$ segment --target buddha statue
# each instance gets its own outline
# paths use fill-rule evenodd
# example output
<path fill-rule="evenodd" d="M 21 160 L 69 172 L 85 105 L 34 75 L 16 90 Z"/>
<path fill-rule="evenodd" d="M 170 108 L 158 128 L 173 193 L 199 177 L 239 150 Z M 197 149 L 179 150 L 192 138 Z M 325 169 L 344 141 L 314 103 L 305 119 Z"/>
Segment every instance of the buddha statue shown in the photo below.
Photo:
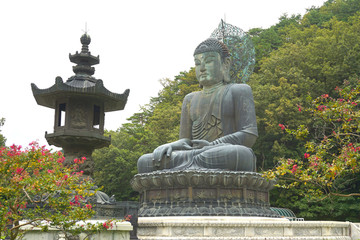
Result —
<path fill-rule="evenodd" d="M 189 93 L 184 99 L 182 107 L 179 140 L 159 146 L 151 153 L 141 156 L 138 161 L 138 173 L 146 173 L 159 170 L 168 171 L 174 171 L 192 169 L 204 170 L 205 169 L 255 172 L 256 164 L 256 158 L 251 148 L 257 139 L 257 128 L 253 96 L 251 88 L 246 84 L 237 84 L 231 83 L 229 72 L 231 63 L 229 51 L 226 45 L 214 38 L 209 38 L 198 45 L 194 53 L 196 77 L 202 87 L 201 91 Z"/>

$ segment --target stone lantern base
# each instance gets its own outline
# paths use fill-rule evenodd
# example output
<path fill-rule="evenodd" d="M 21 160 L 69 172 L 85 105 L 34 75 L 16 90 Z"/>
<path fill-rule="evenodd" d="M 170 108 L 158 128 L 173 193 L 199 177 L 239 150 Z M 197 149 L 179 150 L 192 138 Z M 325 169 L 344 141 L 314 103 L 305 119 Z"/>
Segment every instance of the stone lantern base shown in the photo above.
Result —
<path fill-rule="evenodd" d="M 140 204 L 139 217 L 178 216 L 245 216 L 268 217 L 281 217 L 275 212 L 270 210 L 269 199 L 269 191 L 273 186 L 275 182 L 265 179 L 258 173 L 248 172 L 211 170 L 186 170 L 182 171 L 159 171 L 135 175 L 131 183 L 133 188 L 140 193 Z"/>

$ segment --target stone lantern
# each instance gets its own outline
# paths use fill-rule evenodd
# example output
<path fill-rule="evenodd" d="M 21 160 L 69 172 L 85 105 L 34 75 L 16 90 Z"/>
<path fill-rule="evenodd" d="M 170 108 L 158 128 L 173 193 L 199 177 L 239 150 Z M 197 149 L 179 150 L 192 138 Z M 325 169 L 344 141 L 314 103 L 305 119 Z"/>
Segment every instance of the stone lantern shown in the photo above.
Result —
<path fill-rule="evenodd" d="M 53 133 L 45 133 L 45 137 L 50 145 L 54 145 L 63 149 L 66 160 L 65 164 L 72 164 L 75 158 L 86 157 L 87 161 L 83 164 L 82 169 L 85 175 L 92 176 L 93 170 L 93 163 L 91 156 L 94 149 L 105 147 L 109 145 L 111 141 L 110 137 L 103 136 L 104 132 L 105 112 L 123 110 L 126 104 L 129 93 L 129 88 L 122 94 L 113 93 L 105 88 L 101 79 L 97 79 L 92 76 L 96 70 L 91 66 L 100 63 L 99 56 L 92 56 L 88 47 L 91 41 L 90 36 L 85 33 L 81 38 L 82 48 L 80 53 L 69 54 L 70 61 L 78 65 L 73 66 L 74 75 L 70 77 L 65 83 L 61 77 L 56 77 L 55 84 L 49 88 L 45 89 L 39 89 L 35 84 L 31 84 L 33 94 L 36 100 L 37 104 L 54 109 L 55 109 L 54 129 Z"/>

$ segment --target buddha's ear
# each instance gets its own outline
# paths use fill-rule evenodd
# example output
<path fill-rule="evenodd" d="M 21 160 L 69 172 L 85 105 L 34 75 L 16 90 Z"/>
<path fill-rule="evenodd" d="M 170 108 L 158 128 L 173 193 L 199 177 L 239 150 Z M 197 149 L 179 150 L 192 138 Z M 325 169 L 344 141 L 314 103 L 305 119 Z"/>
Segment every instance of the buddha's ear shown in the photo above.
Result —
<path fill-rule="evenodd" d="M 231 61 L 230 57 L 225 57 L 227 58 L 224 58 L 223 63 L 224 67 L 228 72 L 230 70 L 231 62 Z"/>
<path fill-rule="evenodd" d="M 224 81 L 225 83 L 229 83 L 231 81 L 230 78 L 230 71 L 231 61 L 230 57 L 225 57 L 227 58 L 224 58 L 222 63 L 223 67 L 223 71 Z"/>

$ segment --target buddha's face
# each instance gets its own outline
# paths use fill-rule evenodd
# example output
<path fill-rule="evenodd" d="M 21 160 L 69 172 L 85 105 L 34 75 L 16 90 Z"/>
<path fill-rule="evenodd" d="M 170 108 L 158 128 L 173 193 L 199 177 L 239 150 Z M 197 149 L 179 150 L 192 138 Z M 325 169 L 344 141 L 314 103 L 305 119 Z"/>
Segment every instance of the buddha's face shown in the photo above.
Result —
<path fill-rule="evenodd" d="M 218 83 L 223 81 L 224 75 L 224 67 L 221 58 L 220 54 L 216 52 L 203 52 L 205 53 L 201 53 L 194 56 L 195 60 L 195 66 L 196 76 L 200 84 L 201 85 L 205 87 L 210 86 L 212 86 Z"/>

